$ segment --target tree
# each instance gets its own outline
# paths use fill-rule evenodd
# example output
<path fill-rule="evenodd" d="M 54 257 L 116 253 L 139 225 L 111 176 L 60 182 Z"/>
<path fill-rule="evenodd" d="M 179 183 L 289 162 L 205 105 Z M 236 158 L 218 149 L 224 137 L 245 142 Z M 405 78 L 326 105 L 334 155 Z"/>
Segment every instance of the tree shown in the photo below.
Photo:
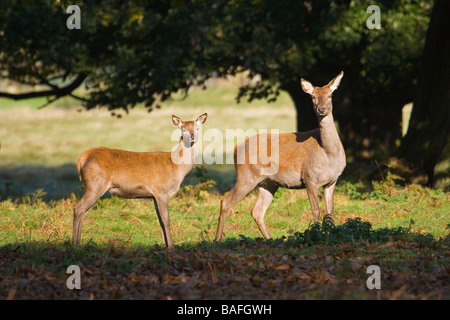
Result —
<path fill-rule="evenodd" d="M 413 100 L 418 63 L 421 56 L 432 1 L 422 0 L 378 0 L 381 11 L 382 29 L 372 31 L 365 26 L 370 15 L 366 12 L 371 0 L 299 1 L 262 0 L 172 1 L 156 0 L 150 1 L 88 1 L 80 3 L 82 30 L 68 30 L 66 25 L 68 1 L 35 1 L 19 2 L 10 0 L 0 3 L 0 76 L 25 84 L 46 86 L 45 90 L 22 94 L 0 93 L 0 97 L 21 99 L 32 96 L 47 96 L 50 102 L 68 94 L 78 98 L 87 109 L 104 106 L 111 110 L 123 109 L 127 111 L 141 102 L 151 111 L 175 92 L 188 90 L 192 85 L 202 85 L 213 73 L 223 77 L 247 70 L 249 78 L 260 75 L 262 80 L 253 85 L 242 86 L 236 98 L 275 100 L 281 90 L 286 90 L 291 96 L 297 111 L 297 121 L 299 132 L 318 126 L 308 96 L 301 91 L 299 80 L 302 76 L 320 85 L 344 69 L 345 75 L 340 90 L 336 92 L 334 113 L 340 128 L 342 140 L 350 160 L 362 160 L 383 159 L 390 153 L 401 136 L 399 125 L 402 105 Z M 82 83 L 87 90 L 84 96 L 74 95 L 74 89 Z"/>
<path fill-rule="evenodd" d="M 34 86 L 39 85 L 48 87 L 44 90 L 17 94 L 7 93 L 0 93 L 0 97 L 16 99 L 45 96 L 52 102 L 64 95 L 71 95 L 80 100 L 87 109 L 103 106 L 111 110 L 122 109 L 127 110 L 139 103 L 144 103 L 151 110 L 155 105 L 156 98 L 162 101 L 170 97 L 170 93 L 187 89 L 198 76 L 191 73 L 191 59 L 193 47 L 201 24 L 193 23 L 189 16 L 185 17 L 180 16 L 181 12 L 166 1 L 119 1 L 113 1 L 88 1 L 81 4 L 81 30 L 69 30 L 66 26 L 67 15 L 65 11 L 70 1 L 55 2 L 29 1 L 25 3 L 14 1 L 3 1 L 0 5 L 0 14 L 3 18 L 0 22 L 0 59 L 1 77 L 13 80 L 23 84 Z M 73 91 L 83 83 L 88 93 L 86 97 L 74 96 Z M 201 5 L 193 5 L 192 12 Z"/>
<path fill-rule="evenodd" d="M 293 99 L 297 112 L 297 124 L 299 132 L 315 128 L 317 124 L 309 98 L 300 88 L 299 78 L 303 77 L 319 84 L 326 84 L 327 79 L 343 70 L 345 74 L 340 90 L 336 92 L 334 114 L 339 124 L 341 137 L 348 154 L 352 160 L 382 159 L 388 155 L 401 138 L 400 123 L 402 106 L 413 100 L 417 70 L 429 19 L 430 1 L 378 1 L 382 15 L 380 31 L 366 28 L 366 21 L 370 15 L 366 11 L 371 1 L 330 1 L 292 2 L 268 0 L 256 2 L 234 1 L 234 6 L 225 5 L 216 7 L 213 11 L 214 20 L 210 31 L 218 35 L 211 44 L 208 60 L 225 72 L 232 73 L 243 69 L 249 71 L 249 77 L 260 74 L 263 80 L 255 86 L 248 85 L 240 89 L 239 98 L 246 97 L 250 100 L 257 98 L 275 99 L 280 89 L 287 91 Z"/>
<path fill-rule="evenodd" d="M 448 141 L 450 141 L 450 49 L 450 42 L 448 38 L 448 30 L 450 30 L 450 2 L 445 0 L 436 0 L 432 12 L 430 25 L 427 33 L 425 46 L 418 79 L 417 90 L 415 97 L 408 131 L 397 152 L 397 156 L 406 160 L 413 167 L 422 169 L 428 177 L 428 184 L 433 187 L 437 182 L 441 182 L 440 186 L 448 188 L 450 184 L 448 180 L 450 173 L 450 150 L 448 150 Z M 445 167 L 440 174 L 436 174 L 435 167 L 438 162 L 442 162 Z"/>

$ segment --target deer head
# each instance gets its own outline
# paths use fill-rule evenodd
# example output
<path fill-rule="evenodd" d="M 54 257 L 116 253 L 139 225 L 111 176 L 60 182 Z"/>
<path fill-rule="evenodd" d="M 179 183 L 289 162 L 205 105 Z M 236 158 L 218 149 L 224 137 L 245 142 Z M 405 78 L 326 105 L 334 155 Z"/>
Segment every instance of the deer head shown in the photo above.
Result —
<path fill-rule="evenodd" d="M 172 115 L 173 124 L 181 129 L 181 137 L 186 148 L 192 147 L 196 143 L 198 139 L 198 133 L 201 125 L 206 121 L 207 117 L 207 113 L 205 113 L 200 116 L 194 121 L 182 121 L 178 116 Z"/>
<path fill-rule="evenodd" d="M 311 95 L 314 109 L 315 113 L 320 117 L 324 117 L 332 112 L 332 95 L 333 91 L 337 89 L 343 76 L 343 71 L 326 85 L 322 87 L 314 87 L 311 83 L 301 78 L 301 84 L 303 91 Z"/>

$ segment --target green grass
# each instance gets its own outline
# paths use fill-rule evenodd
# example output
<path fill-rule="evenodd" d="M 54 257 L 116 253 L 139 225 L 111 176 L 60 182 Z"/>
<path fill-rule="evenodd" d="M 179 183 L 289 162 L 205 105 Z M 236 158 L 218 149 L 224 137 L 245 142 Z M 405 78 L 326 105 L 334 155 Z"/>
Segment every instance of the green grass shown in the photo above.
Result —
<path fill-rule="evenodd" d="M 350 199 L 345 193 L 337 192 L 335 196 L 336 225 L 344 224 L 348 219 L 360 218 L 371 223 L 374 229 L 402 227 L 417 233 L 430 234 L 436 239 L 445 238 L 448 234 L 448 229 L 450 207 L 449 194 L 417 186 L 410 186 L 396 191 L 401 193 L 401 197 L 388 197 L 384 194 L 376 194 L 382 199 Z M 70 242 L 72 229 L 72 210 L 77 200 L 74 195 L 67 199 L 52 201 L 43 201 L 44 192 L 39 191 L 15 200 L 5 200 L 0 203 L 0 231 L 1 237 L 0 244 L 40 241 L 61 243 Z M 130 245 L 149 246 L 162 243 L 161 233 L 152 200 L 125 200 L 114 197 L 101 199 L 88 213 L 84 221 L 82 237 L 84 243 L 90 242 L 106 245 L 113 240 Z M 218 217 L 221 195 L 210 189 L 214 184 L 210 184 L 205 187 L 183 187 L 179 195 L 170 201 L 169 210 L 174 241 L 178 245 L 187 243 L 193 244 L 203 241 L 213 242 Z M 266 223 L 273 238 L 289 237 L 300 231 L 304 231 L 311 223 L 310 207 L 305 191 L 280 190 L 266 213 Z M 251 238 L 262 237 L 250 213 L 256 199 L 255 191 L 237 205 L 234 212 L 227 218 L 225 229 L 225 238 L 238 238 L 242 235 Z"/>
<path fill-rule="evenodd" d="M 2 123 L 0 127 L 0 198 L 15 197 L 29 193 L 39 188 L 45 189 L 49 199 L 67 198 L 71 192 L 81 194 L 75 165 L 77 157 L 82 151 L 95 146 L 104 146 L 134 151 L 170 151 L 174 145 L 170 135 L 176 129 L 171 120 L 171 115 L 175 114 L 185 120 L 194 119 L 204 112 L 208 112 L 208 119 L 203 127 L 204 131 L 215 127 L 224 133 L 228 129 L 278 129 L 283 132 L 295 131 L 295 110 L 289 96 L 285 93 L 281 94 L 279 100 L 273 105 L 260 100 L 250 104 L 245 102 L 237 104 L 234 99 L 238 88 L 228 85 L 213 85 L 205 91 L 194 87 L 187 99 L 170 101 L 163 104 L 162 108 L 149 113 L 143 108 L 138 106 L 120 118 L 114 117 L 107 110 L 78 111 L 80 107 L 74 99 L 64 98 L 52 105 L 38 111 L 37 107 L 43 104 L 42 99 L 16 102 L 13 107 L 12 101 L 0 99 L 0 116 Z M 210 177 L 217 181 L 218 190 L 223 192 L 231 188 L 234 182 L 234 165 L 213 165 L 204 167 Z M 225 147 L 224 153 L 233 151 L 234 143 L 227 143 Z M 192 174 L 187 178 L 186 183 L 193 183 L 199 180 Z"/>
<path fill-rule="evenodd" d="M 233 97 L 237 93 L 236 88 L 213 86 L 206 90 L 194 89 L 186 100 L 174 100 L 163 104 L 162 108 L 149 113 L 141 107 L 137 107 L 120 118 L 114 117 L 106 110 L 80 111 L 76 101 L 70 98 L 63 98 L 53 105 L 39 110 L 35 108 L 41 104 L 41 99 L 30 100 L 28 106 L 22 100 L 13 107 L 10 101 L 4 99 L 0 100 L 0 115 L 3 123 L 0 128 L 1 146 L 1 166 L 17 167 L 18 165 L 45 166 L 56 166 L 75 162 L 78 154 L 90 147 L 99 145 L 136 151 L 170 151 L 175 143 L 170 140 L 171 134 L 176 127 L 172 124 L 171 115 L 175 114 L 185 120 L 191 120 L 208 111 L 208 119 L 203 129 L 216 128 L 223 132 L 227 129 L 247 128 L 262 129 L 276 128 L 288 132 L 295 130 L 295 109 L 287 94 L 282 94 L 276 104 L 271 104 L 261 101 L 237 104 Z M 233 145 L 226 147 L 232 151 Z"/>

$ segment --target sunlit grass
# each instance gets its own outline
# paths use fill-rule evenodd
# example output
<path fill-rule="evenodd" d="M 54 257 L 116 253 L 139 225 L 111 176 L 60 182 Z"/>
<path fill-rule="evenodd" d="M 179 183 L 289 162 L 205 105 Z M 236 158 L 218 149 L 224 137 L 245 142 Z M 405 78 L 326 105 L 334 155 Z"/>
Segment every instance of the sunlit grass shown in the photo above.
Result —
<path fill-rule="evenodd" d="M 335 221 L 337 225 L 344 223 L 347 219 L 360 218 L 371 223 L 374 229 L 403 227 L 417 233 L 430 233 L 437 239 L 445 238 L 448 234 L 448 212 L 450 212 L 450 197 L 448 193 L 441 192 L 431 197 L 425 197 L 430 191 L 425 188 L 413 186 L 403 189 L 404 201 L 386 199 L 352 199 L 340 192 L 336 194 L 336 214 Z M 47 202 L 42 200 L 42 194 L 36 193 L 20 200 L 5 200 L 0 203 L 0 245 L 11 243 L 33 242 L 60 243 L 70 242 L 72 234 L 72 210 L 77 200 L 74 196 L 62 200 Z M 116 198 L 100 199 L 88 213 L 84 221 L 82 234 L 83 244 L 91 242 L 105 246 L 113 240 L 124 244 L 150 246 L 157 244 L 162 245 L 161 231 L 152 200 L 127 200 Z M 206 190 L 182 191 L 182 193 L 170 201 L 169 208 L 173 238 L 176 245 L 197 243 L 203 241 L 212 242 L 214 238 L 222 195 Z M 302 232 L 312 224 L 312 218 L 306 192 L 280 189 L 266 214 L 266 223 L 273 238 L 289 237 L 297 232 Z M 238 238 L 242 235 L 251 238 L 260 238 L 261 235 L 250 213 L 256 199 L 255 191 L 241 201 L 227 218 L 225 228 L 225 238 Z M 321 203 L 322 213 L 325 206 Z"/>
<path fill-rule="evenodd" d="M 41 105 L 42 99 L 33 99 L 26 103 L 20 100 L 13 108 L 11 102 L 4 99 L 0 100 L 0 116 L 2 124 L 0 128 L 1 149 L 0 154 L 0 166 L 37 165 L 54 166 L 66 163 L 74 163 L 78 154 L 88 148 L 101 145 L 135 151 L 170 151 L 176 142 L 171 141 L 171 134 L 176 127 L 172 124 L 171 115 L 175 114 L 184 120 L 191 120 L 208 111 L 208 119 L 204 126 L 204 130 L 215 128 L 224 133 L 226 129 L 273 128 L 288 132 L 295 130 L 295 108 L 285 92 L 276 103 L 269 104 L 264 101 L 257 101 L 251 104 L 244 102 L 237 104 L 234 99 L 237 88 L 213 86 L 205 91 L 195 87 L 187 99 L 164 102 L 163 107 L 149 113 L 143 108 L 138 106 L 127 114 L 123 113 L 121 118 L 114 117 L 106 110 L 79 111 L 81 107 L 75 99 L 65 98 L 50 106 L 37 110 L 37 106 Z"/>

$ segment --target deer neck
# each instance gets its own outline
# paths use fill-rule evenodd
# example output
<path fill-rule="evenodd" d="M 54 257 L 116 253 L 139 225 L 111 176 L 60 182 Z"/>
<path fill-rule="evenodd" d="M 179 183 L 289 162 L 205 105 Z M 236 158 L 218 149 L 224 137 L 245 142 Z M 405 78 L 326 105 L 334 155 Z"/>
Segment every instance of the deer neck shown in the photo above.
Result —
<path fill-rule="evenodd" d="M 184 174 L 185 175 L 191 170 L 194 164 L 195 154 L 195 149 L 196 145 L 195 144 L 191 146 L 187 147 L 184 142 L 182 138 L 180 138 L 179 142 L 175 150 L 173 151 L 172 156 L 172 160 L 175 164 Z"/>
<path fill-rule="evenodd" d="M 331 112 L 325 116 L 318 116 L 320 132 L 321 145 L 329 157 L 338 157 L 342 155 L 343 146 L 341 142 L 335 125 L 333 116 Z"/>

